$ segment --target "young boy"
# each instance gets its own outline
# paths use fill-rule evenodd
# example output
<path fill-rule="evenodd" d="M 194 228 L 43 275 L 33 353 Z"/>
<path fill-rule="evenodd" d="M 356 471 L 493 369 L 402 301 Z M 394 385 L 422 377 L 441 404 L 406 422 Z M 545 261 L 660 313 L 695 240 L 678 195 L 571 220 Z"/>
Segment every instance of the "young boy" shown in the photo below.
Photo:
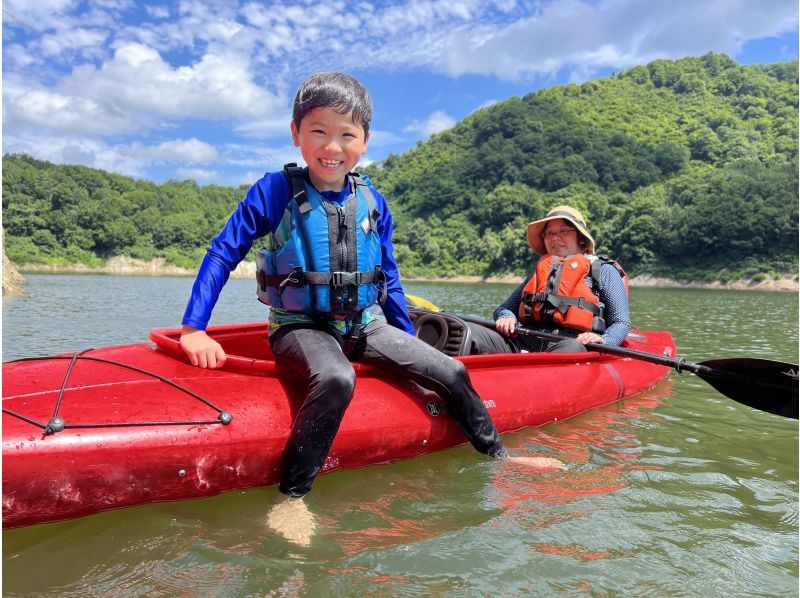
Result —
<path fill-rule="evenodd" d="M 276 361 L 309 380 L 307 396 L 294 421 L 286 449 L 284 469 L 279 489 L 286 497 L 304 497 L 325 460 L 354 391 L 355 376 L 350 359 L 373 364 L 390 373 L 400 374 L 439 394 L 462 431 L 478 452 L 497 457 L 506 456 L 505 448 L 484 405 L 472 385 L 463 363 L 448 357 L 414 337 L 393 252 L 392 217 L 384 198 L 365 180 L 350 172 L 366 151 L 372 114 L 371 100 L 365 88 L 351 76 L 342 73 L 322 72 L 311 75 L 300 85 L 294 101 L 291 136 L 308 166 L 305 170 L 289 168 L 266 175 L 254 184 L 211 246 L 200 267 L 183 320 L 181 344 L 194 366 L 216 368 L 225 364 L 224 350 L 204 332 L 221 289 L 230 273 L 245 256 L 256 238 L 267 236 L 270 249 L 259 252 L 259 299 L 270 305 L 269 342 Z M 298 500 L 275 506 L 267 520 L 273 528 L 302 544 L 307 544 L 314 526 L 313 518 Z M 305 529 L 292 531 L 288 517 Z M 383 310 L 369 309 L 380 300 Z"/>

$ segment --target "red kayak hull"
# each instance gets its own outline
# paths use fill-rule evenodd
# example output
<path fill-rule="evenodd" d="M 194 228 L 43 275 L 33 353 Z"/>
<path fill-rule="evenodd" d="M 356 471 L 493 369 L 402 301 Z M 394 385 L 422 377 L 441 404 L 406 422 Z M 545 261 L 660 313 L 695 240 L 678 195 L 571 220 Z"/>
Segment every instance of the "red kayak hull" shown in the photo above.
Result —
<path fill-rule="evenodd" d="M 152 331 L 152 342 L 93 350 L 76 360 L 59 400 L 60 390 L 71 361 L 67 358 L 11 362 L 3 365 L 3 528 L 9 528 L 73 518 L 101 511 L 157 501 L 197 498 L 229 490 L 278 483 L 283 452 L 293 418 L 305 395 L 305 381 L 294 377 L 271 361 L 264 323 L 213 327 L 208 330 L 227 350 L 229 361 L 222 370 L 205 370 L 189 366 L 178 345 L 179 329 Z M 600 354 L 539 354 L 460 356 L 499 430 L 503 433 L 563 419 L 641 392 L 663 379 L 669 368 L 635 360 Z M 444 411 L 440 398 L 407 380 L 384 376 L 376 368 L 355 364 L 357 387 L 322 472 L 406 459 L 464 443 L 465 438 Z M 642 332 L 643 340 L 626 340 L 630 348 L 673 357 L 675 344 L 668 332 Z M 57 415 L 66 422 L 66 429 L 45 435 L 41 426 L 53 417 L 58 403 Z M 173 385 L 130 367 L 154 374 L 209 401 L 211 406 Z M 220 424 L 216 407 L 232 415 L 229 425 Z"/>

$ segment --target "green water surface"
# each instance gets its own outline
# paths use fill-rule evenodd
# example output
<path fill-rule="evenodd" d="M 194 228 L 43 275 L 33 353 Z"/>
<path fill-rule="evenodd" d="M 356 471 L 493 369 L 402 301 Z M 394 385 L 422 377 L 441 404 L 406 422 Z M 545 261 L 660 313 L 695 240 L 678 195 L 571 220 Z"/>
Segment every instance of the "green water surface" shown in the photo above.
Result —
<path fill-rule="evenodd" d="M 398 463 L 320 476 L 307 500 L 322 526 L 309 548 L 300 548 L 267 532 L 263 518 L 276 493 L 275 487 L 233 492 L 207 499 L 146 505 L 72 520 L 3 532 L 3 596 L 525 596 L 798 596 L 798 422 L 751 410 L 726 398 L 692 375 L 672 375 L 650 392 L 563 422 L 504 436 L 509 447 L 521 453 L 554 455 L 568 463 L 568 471 L 537 474 L 482 459 L 468 445 Z M 193 280 L 172 278 L 30 275 L 25 296 L 3 301 L 3 359 L 144 340 L 150 327 L 178 325 Z M 750 356 L 798 362 L 798 297 L 795 293 L 646 289 L 631 289 L 633 321 L 637 328 L 672 331 L 680 355 L 697 362 L 709 358 Z M 481 284 L 407 283 L 406 290 L 454 311 L 487 316 L 514 286 Z M 265 318 L 251 281 L 231 280 L 217 308 L 214 324 Z"/>

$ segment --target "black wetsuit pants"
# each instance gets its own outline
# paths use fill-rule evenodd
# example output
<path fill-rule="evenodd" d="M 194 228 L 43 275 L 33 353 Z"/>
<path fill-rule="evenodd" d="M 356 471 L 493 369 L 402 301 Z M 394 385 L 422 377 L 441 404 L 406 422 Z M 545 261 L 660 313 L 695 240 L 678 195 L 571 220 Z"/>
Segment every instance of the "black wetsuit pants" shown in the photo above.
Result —
<path fill-rule="evenodd" d="M 576 339 L 567 337 L 559 341 L 549 341 L 537 339 L 522 346 L 520 341 L 525 337 L 513 339 L 481 325 L 472 323 L 468 323 L 471 341 L 470 354 L 482 354 L 516 353 L 523 349 L 530 352 L 541 352 L 564 353 L 587 352 L 586 347 Z"/>
<path fill-rule="evenodd" d="M 290 325 L 279 328 L 270 337 L 271 349 L 277 361 L 308 380 L 308 390 L 305 400 L 296 416 L 287 445 L 280 491 L 291 496 L 302 496 L 310 491 L 313 480 L 324 463 L 341 421 L 354 393 L 356 377 L 349 359 L 343 352 L 341 341 L 333 332 L 321 327 Z M 471 383 L 467 370 L 462 363 L 445 355 L 411 335 L 380 320 L 374 320 L 363 330 L 350 358 L 380 367 L 383 371 L 401 375 L 438 394 L 445 402 L 446 408 L 475 449 L 487 455 L 498 456 L 505 454 L 504 446 L 487 410 Z"/>

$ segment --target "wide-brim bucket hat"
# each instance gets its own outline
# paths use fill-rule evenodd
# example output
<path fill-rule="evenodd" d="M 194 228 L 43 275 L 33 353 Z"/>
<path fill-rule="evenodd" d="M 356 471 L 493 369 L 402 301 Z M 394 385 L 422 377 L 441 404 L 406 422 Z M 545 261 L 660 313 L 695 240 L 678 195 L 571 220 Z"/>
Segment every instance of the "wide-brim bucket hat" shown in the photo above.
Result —
<path fill-rule="evenodd" d="M 537 254 L 542 255 L 546 254 L 547 252 L 542 235 L 547 224 L 550 220 L 559 219 L 563 219 L 568 221 L 574 225 L 580 234 L 587 239 L 589 246 L 585 249 L 585 253 L 594 254 L 594 241 L 587 229 L 585 221 L 581 212 L 569 206 L 561 205 L 551 209 L 544 218 L 527 224 L 527 236 L 528 242 L 531 247 Z"/>

